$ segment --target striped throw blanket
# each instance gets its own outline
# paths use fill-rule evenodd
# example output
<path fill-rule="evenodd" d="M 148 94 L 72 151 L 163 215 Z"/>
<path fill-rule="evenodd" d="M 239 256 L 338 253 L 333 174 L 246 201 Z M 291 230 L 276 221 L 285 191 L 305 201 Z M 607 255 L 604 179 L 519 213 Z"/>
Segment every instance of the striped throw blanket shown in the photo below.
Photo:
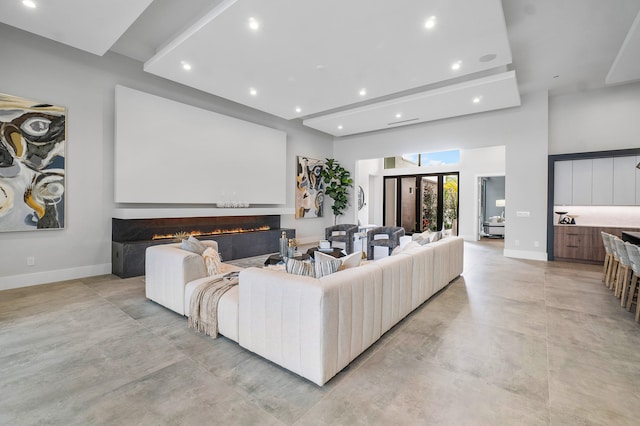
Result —
<path fill-rule="evenodd" d="M 190 314 L 188 322 L 189 327 L 217 339 L 218 331 L 218 302 L 225 292 L 239 283 L 236 275 L 235 277 L 220 277 L 204 283 L 197 287 L 193 293 L 190 300 Z"/>

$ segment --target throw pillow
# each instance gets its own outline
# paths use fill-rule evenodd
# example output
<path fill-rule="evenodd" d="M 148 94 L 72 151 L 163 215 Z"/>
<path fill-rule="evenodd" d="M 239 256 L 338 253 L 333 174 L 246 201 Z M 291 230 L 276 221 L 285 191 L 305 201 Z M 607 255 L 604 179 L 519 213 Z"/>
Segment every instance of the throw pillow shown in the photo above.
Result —
<path fill-rule="evenodd" d="M 360 266 L 360 263 L 362 259 L 362 252 L 358 251 L 341 258 L 341 265 L 338 270 L 342 270 Z"/>
<path fill-rule="evenodd" d="M 309 262 L 306 262 L 291 258 L 287 258 L 285 268 L 286 272 L 292 274 L 305 276 L 314 277 L 314 270 Z"/>
<path fill-rule="evenodd" d="M 417 247 L 419 247 L 422 245 L 417 241 L 412 241 L 402 246 L 396 246 L 393 250 L 391 254 L 392 255 L 396 255 L 406 250 Z"/>
<path fill-rule="evenodd" d="M 342 263 L 340 259 L 331 258 L 333 259 L 326 261 L 318 261 L 317 258 L 314 263 L 315 271 L 315 277 L 318 278 L 329 275 L 338 271 Z"/>
<path fill-rule="evenodd" d="M 187 240 L 182 240 L 181 249 L 189 251 L 201 255 L 206 250 L 207 246 L 191 235 Z"/>
<path fill-rule="evenodd" d="M 217 250 L 211 247 L 206 248 L 202 254 L 207 270 L 209 276 L 213 276 L 222 273 L 222 266 L 221 259 Z"/>

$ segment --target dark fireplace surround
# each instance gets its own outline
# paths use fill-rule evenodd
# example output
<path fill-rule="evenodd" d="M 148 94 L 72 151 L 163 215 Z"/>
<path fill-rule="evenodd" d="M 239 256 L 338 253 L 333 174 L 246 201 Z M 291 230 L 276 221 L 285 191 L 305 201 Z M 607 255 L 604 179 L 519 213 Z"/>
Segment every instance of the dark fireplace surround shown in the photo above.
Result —
<path fill-rule="evenodd" d="M 235 216 L 133 219 L 124 219 L 112 218 L 112 273 L 122 278 L 145 275 L 145 249 L 153 245 L 175 243 L 177 233 L 192 234 L 200 240 L 217 240 L 221 257 L 225 261 L 271 253 L 278 252 L 281 233 L 285 231 L 288 238 L 295 238 L 295 230 L 280 228 L 280 215 L 260 215 L 258 216 Z"/>

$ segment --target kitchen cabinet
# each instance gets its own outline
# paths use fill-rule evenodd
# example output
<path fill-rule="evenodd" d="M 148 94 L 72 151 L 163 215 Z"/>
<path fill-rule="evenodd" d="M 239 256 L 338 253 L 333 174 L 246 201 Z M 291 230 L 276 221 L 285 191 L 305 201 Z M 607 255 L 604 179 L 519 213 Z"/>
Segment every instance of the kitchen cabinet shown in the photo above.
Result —
<path fill-rule="evenodd" d="M 572 161 L 555 161 L 554 178 L 554 203 L 557 205 L 572 205 L 572 183 L 573 179 L 572 174 Z"/>
<path fill-rule="evenodd" d="M 592 159 L 592 201 L 591 205 L 597 205 L 604 206 L 613 204 L 613 170 L 614 164 L 612 156 L 607 158 Z"/>
<path fill-rule="evenodd" d="M 640 170 L 637 166 L 635 170 L 635 174 L 636 180 L 635 178 L 636 184 L 636 198 L 635 196 L 636 201 L 636 205 L 640 205 Z M 635 160 L 636 165 L 640 164 L 640 156 L 637 156 Z"/>
<path fill-rule="evenodd" d="M 613 189 L 613 205 L 636 205 L 636 170 L 635 166 L 636 164 L 635 157 L 615 157 L 614 160 L 613 180 L 614 184 Z"/>
<path fill-rule="evenodd" d="M 585 160 L 572 160 L 572 199 L 571 204 L 576 205 L 592 205 L 592 188 L 593 166 L 593 159 L 587 159 Z"/>
<path fill-rule="evenodd" d="M 554 244 L 553 255 L 555 260 L 561 260 L 576 261 L 594 263 L 599 263 L 603 262 L 605 254 L 604 245 L 602 239 L 601 232 L 606 232 L 621 237 L 623 231 L 640 231 L 640 228 L 624 228 L 597 226 L 561 225 L 554 225 Z"/>
<path fill-rule="evenodd" d="M 601 205 L 605 206 L 609 205 L 628 206 L 640 205 L 640 171 L 636 166 L 640 161 L 640 156 L 627 156 L 623 157 L 607 157 L 591 159 L 559 161 L 554 162 L 554 205 L 576 205 L 580 206 Z"/>

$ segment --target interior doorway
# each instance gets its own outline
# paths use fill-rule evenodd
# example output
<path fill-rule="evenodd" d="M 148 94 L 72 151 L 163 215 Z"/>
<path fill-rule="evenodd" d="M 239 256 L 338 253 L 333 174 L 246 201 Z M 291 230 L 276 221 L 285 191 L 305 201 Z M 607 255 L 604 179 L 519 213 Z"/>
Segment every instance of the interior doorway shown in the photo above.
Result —
<path fill-rule="evenodd" d="M 458 172 L 401 176 L 385 176 L 384 191 L 384 215 L 383 222 L 385 226 L 399 226 L 404 228 L 406 233 L 442 230 L 449 231 L 452 235 L 457 235 L 459 214 L 458 210 L 459 200 L 458 184 L 459 178 Z"/>
<path fill-rule="evenodd" d="M 505 195 L 505 175 L 498 176 L 478 176 L 478 213 L 477 217 L 478 221 L 477 227 L 478 231 L 477 240 L 488 239 L 504 239 L 506 226 L 505 215 L 506 202 Z"/>

